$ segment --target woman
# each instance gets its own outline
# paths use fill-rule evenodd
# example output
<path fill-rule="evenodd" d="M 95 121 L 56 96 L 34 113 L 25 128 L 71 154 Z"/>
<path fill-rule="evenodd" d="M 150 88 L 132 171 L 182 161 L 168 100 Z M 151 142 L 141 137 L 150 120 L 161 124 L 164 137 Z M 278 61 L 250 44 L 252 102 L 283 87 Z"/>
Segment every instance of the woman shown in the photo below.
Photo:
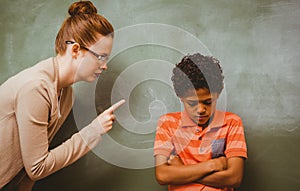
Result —
<path fill-rule="evenodd" d="M 89 124 L 61 145 L 51 150 L 48 150 L 49 144 L 65 120 L 71 109 L 72 105 L 72 84 L 79 81 L 93 82 L 100 75 L 102 71 L 107 69 L 106 62 L 111 51 L 113 42 L 113 27 L 106 19 L 97 13 L 97 10 L 90 1 L 80 1 L 72 4 L 69 8 L 70 17 L 65 20 L 58 33 L 55 44 L 56 48 L 56 56 L 42 61 L 34 66 L 23 71 L 9 79 L 0 86 L 0 178 L 0 189 L 7 190 L 31 190 L 35 181 L 45 177 L 71 164 L 83 156 L 94 147 L 101 139 L 101 135 L 105 133 L 111 129 L 115 117 L 112 112 L 125 102 L 122 100 L 105 111 Z"/>

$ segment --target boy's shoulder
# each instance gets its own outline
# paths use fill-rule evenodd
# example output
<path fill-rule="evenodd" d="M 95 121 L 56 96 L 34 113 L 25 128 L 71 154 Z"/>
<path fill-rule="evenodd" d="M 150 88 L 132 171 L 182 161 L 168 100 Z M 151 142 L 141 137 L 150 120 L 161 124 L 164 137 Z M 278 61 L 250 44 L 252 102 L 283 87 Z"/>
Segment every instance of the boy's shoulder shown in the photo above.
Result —
<path fill-rule="evenodd" d="M 171 113 L 167 113 L 161 116 L 158 121 L 159 126 L 163 125 L 163 124 L 167 125 L 166 124 L 170 125 L 174 126 L 173 125 L 177 126 L 180 122 L 181 120 L 182 112 L 169 112 Z"/>
<path fill-rule="evenodd" d="M 181 116 L 182 112 L 169 112 L 171 113 L 167 113 L 161 116 L 159 120 L 162 121 L 169 121 L 180 120 L 181 118 Z"/>
<path fill-rule="evenodd" d="M 220 120 L 223 121 L 223 124 L 227 124 L 229 126 L 234 125 L 232 126 L 236 126 L 238 124 L 242 124 L 242 120 L 240 116 L 238 114 L 231 112 L 225 111 L 227 112 L 223 112 L 223 115 L 219 113 L 219 120 L 221 115 L 221 118 L 224 118 Z"/>
<path fill-rule="evenodd" d="M 223 113 L 225 113 L 225 116 L 226 120 L 237 120 L 237 121 L 241 120 L 241 118 L 238 114 L 231 112 L 227 111 Z"/>

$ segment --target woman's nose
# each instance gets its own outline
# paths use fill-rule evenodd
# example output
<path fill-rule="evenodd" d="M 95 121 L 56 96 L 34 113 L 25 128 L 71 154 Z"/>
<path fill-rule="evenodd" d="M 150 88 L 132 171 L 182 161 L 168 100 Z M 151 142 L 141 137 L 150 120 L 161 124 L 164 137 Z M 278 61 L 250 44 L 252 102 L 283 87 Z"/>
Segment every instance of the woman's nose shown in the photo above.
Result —
<path fill-rule="evenodd" d="M 101 64 L 99 68 L 103 70 L 107 70 L 108 67 L 107 66 L 106 60 L 105 62 Z"/>

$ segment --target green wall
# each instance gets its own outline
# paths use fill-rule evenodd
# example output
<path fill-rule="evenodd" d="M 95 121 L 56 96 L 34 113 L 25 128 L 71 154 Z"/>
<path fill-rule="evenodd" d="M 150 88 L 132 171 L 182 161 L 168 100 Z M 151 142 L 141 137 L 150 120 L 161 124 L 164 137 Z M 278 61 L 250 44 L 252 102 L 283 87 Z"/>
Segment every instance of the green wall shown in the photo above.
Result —
<path fill-rule="evenodd" d="M 214 55 L 220 60 L 224 71 L 226 88 L 222 94 L 222 99 L 219 107 L 239 114 L 243 119 L 249 152 L 242 186 L 237 190 L 250 191 L 265 191 L 298 190 L 300 185 L 299 144 L 300 146 L 300 76 L 300 52 L 300 2 L 296 0 L 218 0 L 192 0 L 188 1 L 164 0 L 139 1 L 134 0 L 94 0 L 93 2 L 101 14 L 108 18 L 114 26 L 116 34 L 109 70 L 102 75 L 97 82 L 91 84 L 81 83 L 74 86 L 76 99 L 73 111 L 50 147 L 59 144 L 85 125 L 99 113 L 123 96 L 127 99 L 126 105 L 116 115 L 120 117 L 113 129 L 98 147 L 74 164 L 36 183 L 34 190 L 90 190 L 121 190 L 125 191 L 146 190 L 167 190 L 155 182 L 151 152 L 155 131 L 155 122 L 161 113 L 179 110 L 181 106 L 170 86 L 170 69 L 184 54 L 198 52 Z M 0 84 L 9 77 L 43 59 L 54 55 L 54 40 L 62 22 L 67 14 L 67 8 L 74 1 L 64 0 L 1 0 L 0 23 Z"/>

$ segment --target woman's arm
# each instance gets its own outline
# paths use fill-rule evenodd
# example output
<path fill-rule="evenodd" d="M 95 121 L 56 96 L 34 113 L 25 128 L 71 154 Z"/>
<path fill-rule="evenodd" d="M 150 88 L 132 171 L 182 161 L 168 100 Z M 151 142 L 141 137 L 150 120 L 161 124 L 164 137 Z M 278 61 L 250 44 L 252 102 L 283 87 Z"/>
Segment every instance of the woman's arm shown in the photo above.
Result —
<path fill-rule="evenodd" d="M 48 122 L 52 116 L 50 116 L 52 107 L 51 106 L 51 98 L 48 92 L 47 84 L 36 81 L 32 81 L 21 89 L 16 100 L 15 110 L 19 133 L 20 146 L 23 163 L 28 176 L 33 180 L 38 180 L 53 173 L 77 160 L 90 150 L 89 143 L 99 142 L 101 137 L 94 126 L 90 125 L 86 128 L 84 128 L 78 133 L 74 134 L 71 138 L 52 150 L 49 151 Z M 92 138 L 91 134 L 95 134 Z"/>
<path fill-rule="evenodd" d="M 28 176 L 33 180 L 38 180 L 51 174 L 71 164 L 80 158 L 93 148 L 94 148 L 101 139 L 101 134 L 105 133 L 111 129 L 113 123 L 114 117 L 112 113 L 114 109 L 118 108 L 123 102 L 111 107 L 102 113 L 91 123 L 60 145 L 49 151 L 48 130 L 48 124 L 50 109 L 49 95 L 47 93 L 47 87 L 40 87 L 34 84 L 30 87 L 24 87 L 17 100 L 16 107 L 16 115 L 19 131 L 20 144 L 23 163 Z"/>

